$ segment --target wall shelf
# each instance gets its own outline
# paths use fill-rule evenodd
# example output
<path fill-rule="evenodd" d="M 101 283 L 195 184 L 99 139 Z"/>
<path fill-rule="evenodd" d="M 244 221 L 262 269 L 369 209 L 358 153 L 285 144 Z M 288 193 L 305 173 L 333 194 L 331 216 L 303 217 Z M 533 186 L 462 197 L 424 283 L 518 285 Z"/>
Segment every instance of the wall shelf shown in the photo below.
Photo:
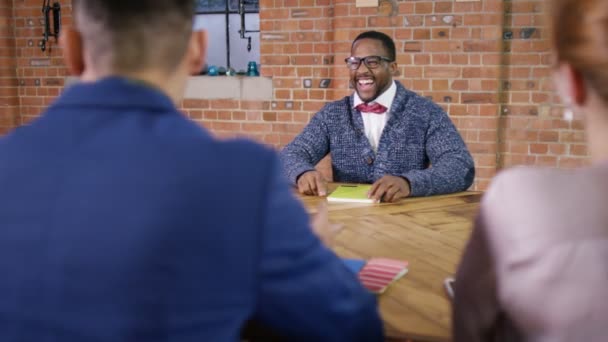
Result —
<path fill-rule="evenodd" d="M 270 101 L 273 100 L 273 89 L 272 78 L 266 77 L 226 76 L 191 76 L 188 81 L 184 98 L 187 99 L 225 99 L 248 100 Z M 66 86 L 77 82 L 79 78 L 68 76 L 65 81 Z"/>

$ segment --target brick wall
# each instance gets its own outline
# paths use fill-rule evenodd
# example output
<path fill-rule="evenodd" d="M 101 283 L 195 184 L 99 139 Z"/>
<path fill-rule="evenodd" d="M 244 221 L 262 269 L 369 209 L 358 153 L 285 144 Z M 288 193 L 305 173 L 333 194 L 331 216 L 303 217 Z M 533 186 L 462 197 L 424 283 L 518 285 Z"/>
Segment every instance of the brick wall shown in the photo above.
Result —
<path fill-rule="evenodd" d="M 583 126 L 580 120 L 569 122 L 562 120 L 562 109 L 554 104 L 559 103 L 559 98 L 553 93 L 550 75 L 550 57 L 549 36 L 545 23 L 543 1 L 511 1 L 505 2 L 504 20 L 503 55 L 500 86 L 501 90 L 501 120 L 499 134 L 499 168 L 522 164 L 566 168 L 577 167 L 589 163 L 584 137 Z"/>
<path fill-rule="evenodd" d="M 18 123 L 19 113 L 18 82 L 16 72 L 15 43 L 15 37 L 12 0 L 0 0 L 0 135 L 5 133 L 15 127 Z"/>
<path fill-rule="evenodd" d="M 18 81 L 20 112 L 20 123 L 24 124 L 37 117 L 42 110 L 51 103 L 63 88 L 67 71 L 62 60 L 62 53 L 55 38 L 50 38 L 46 45 L 46 51 L 42 51 L 39 45 L 43 37 L 43 29 L 44 23 L 41 10 L 42 2 L 38 0 L 13 0 L 14 7 L 13 16 L 15 26 L 15 39 L 17 67 L 16 72 Z M 61 7 L 62 26 L 71 25 L 71 1 L 60 1 Z"/>
<path fill-rule="evenodd" d="M 585 164 L 587 160 L 581 121 L 566 122 L 561 119 L 561 110 L 550 84 L 549 47 L 543 16 L 542 0 L 427 1 L 423 0 L 381 0 L 376 8 L 357 8 L 354 0 L 260 0 L 261 56 L 261 75 L 273 78 L 274 94 L 272 101 L 208 100 L 185 99 L 182 106 L 187 115 L 220 136 L 246 136 L 277 147 L 283 146 L 297 134 L 323 104 L 349 94 L 348 73 L 342 60 L 349 55 L 351 41 L 359 32 L 369 29 L 381 30 L 394 37 L 398 49 L 399 80 L 409 88 L 431 98 L 447 110 L 474 155 L 478 172 L 475 188 L 484 189 L 498 168 L 520 164 L 573 167 Z M 42 53 L 37 45 L 42 35 L 40 0 L 0 0 L 0 34 L 1 82 L 0 132 L 32 119 L 62 90 L 65 72 L 57 46 L 52 42 L 50 51 Z M 64 25 L 70 23 L 69 2 L 61 0 Z M 327 88 L 320 87 L 322 79 L 332 80 Z M 330 173 L 326 160 L 319 169 Z M 312 87 L 304 87 L 309 80 Z"/>

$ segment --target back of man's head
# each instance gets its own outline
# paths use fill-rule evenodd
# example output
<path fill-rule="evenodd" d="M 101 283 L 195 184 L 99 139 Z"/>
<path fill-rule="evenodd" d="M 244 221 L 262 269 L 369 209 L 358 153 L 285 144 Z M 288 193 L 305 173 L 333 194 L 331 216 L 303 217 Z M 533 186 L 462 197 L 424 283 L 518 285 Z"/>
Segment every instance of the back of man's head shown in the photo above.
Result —
<path fill-rule="evenodd" d="M 186 52 L 192 28 L 195 4 L 193 0 L 73 0 L 73 6 L 76 28 L 81 34 L 85 51 L 93 67 L 116 73 L 140 72 L 153 68 L 170 72 L 178 66 Z"/>

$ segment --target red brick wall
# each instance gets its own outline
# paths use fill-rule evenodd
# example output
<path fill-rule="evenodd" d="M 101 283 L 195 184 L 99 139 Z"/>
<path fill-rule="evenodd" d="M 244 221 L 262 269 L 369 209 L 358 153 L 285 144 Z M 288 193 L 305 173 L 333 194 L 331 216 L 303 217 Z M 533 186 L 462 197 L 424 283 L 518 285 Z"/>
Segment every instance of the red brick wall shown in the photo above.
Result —
<path fill-rule="evenodd" d="M 272 101 L 206 100 L 184 99 L 183 108 L 190 117 L 220 136 L 246 136 L 277 147 L 283 146 L 293 138 L 324 103 L 349 94 L 347 72 L 342 59 L 348 56 L 352 39 L 363 30 L 373 29 L 383 31 L 394 37 L 398 49 L 399 79 L 409 88 L 433 99 L 447 110 L 474 155 L 478 173 L 475 188 L 484 189 L 498 168 L 520 164 L 572 167 L 587 163 L 581 121 L 567 122 L 561 120 L 561 110 L 551 88 L 548 39 L 543 17 L 542 0 L 428 1 L 424 0 L 390 1 L 381 0 L 379 8 L 355 8 L 355 0 L 260 0 L 261 53 L 262 75 L 273 78 L 274 94 Z M 57 46 L 52 42 L 50 51 L 42 53 L 37 45 L 42 34 L 40 0 L 0 0 L 0 47 L 1 55 L 0 132 L 35 117 L 62 89 L 65 72 Z M 70 24 L 69 0 L 61 1 L 64 24 Z M 318 83 L 325 78 L 332 79 L 329 88 L 321 89 Z M 304 88 L 304 79 L 312 79 L 312 88 Z M 328 172 L 326 163 L 320 169 Z"/>
<path fill-rule="evenodd" d="M 13 128 L 18 124 L 19 114 L 18 81 L 16 75 L 15 38 L 12 0 L 0 0 L 0 136 Z"/>
<path fill-rule="evenodd" d="M 584 137 L 583 126 L 580 120 L 569 122 L 562 120 L 562 109 L 554 104 L 559 104 L 559 98 L 553 94 L 551 80 L 549 35 L 545 23 L 543 1 L 535 1 L 513 1 L 505 2 L 504 30 L 512 39 L 503 39 L 503 64 L 500 86 L 502 90 L 501 98 L 500 151 L 498 163 L 500 167 L 505 167 L 522 164 L 567 168 L 577 167 L 589 163 Z"/>
<path fill-rule="evenodd" d="M 41 11 L 42 1 L 36 0 L 13 0 L 14 7 L 15 39 L 17 66 L 16 72 L 19 86 L 20 123 L 26 123 L 38 116 L 41 111 L 53 101 L 63 88 L 65 77 L 67 73 L 62 60 L 62 53 L 55 38 L 50 38 L 43 53 L 39 45 L 43 35 L 43 17 Z M 71 1 L 60 1 L 61 7 L 62 25 L 71 25 Z"/>

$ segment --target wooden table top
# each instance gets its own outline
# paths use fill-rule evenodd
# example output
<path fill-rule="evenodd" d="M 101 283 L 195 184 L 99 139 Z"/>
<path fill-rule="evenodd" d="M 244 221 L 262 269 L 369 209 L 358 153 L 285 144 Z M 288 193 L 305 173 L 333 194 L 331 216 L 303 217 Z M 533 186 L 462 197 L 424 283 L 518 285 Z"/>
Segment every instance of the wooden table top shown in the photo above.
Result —
<path fill-rule="evenodd" d="M 477 212 L 481 196 L 481 192 L 463 192 L 455 194 L 420 198 L 408 198 L 395 203 L 368 204 L 356 203 L 328 203 L 329 217 L 330 222 L 343 224 L 344 228 L 337 236 L 333 250 L 342 257 L 368 259 L 374 257 L 384 257 L 409 261 L 409 271 L 404 277 L 392 284 L 379 298 L 380 311 L 384 321 L 387 339 L 412 339 L 418 341 L 449 341 L 451 336 L 451 306 L 443 286 L 444 278 L 453 275 L 471 231 L 473 220 Z M 299 196 L 310 213 L 314 212 L 318 204 L 326 199 L 321 197 Z M 330 190 L 335 188 L 336 184 L 330 184 Z"/>

